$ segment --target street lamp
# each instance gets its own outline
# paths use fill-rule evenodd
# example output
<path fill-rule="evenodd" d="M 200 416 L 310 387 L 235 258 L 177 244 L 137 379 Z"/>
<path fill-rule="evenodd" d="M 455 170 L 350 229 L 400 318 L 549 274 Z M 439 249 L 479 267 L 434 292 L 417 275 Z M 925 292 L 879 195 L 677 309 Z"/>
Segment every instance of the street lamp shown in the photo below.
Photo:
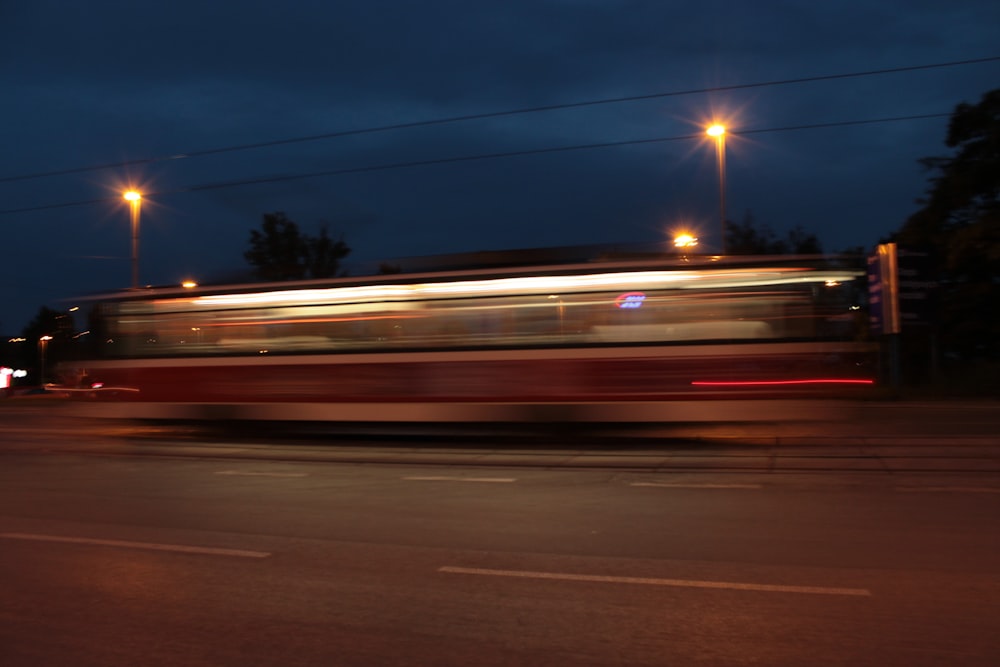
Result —
<path fill-rule="evenodd" d="M 39 382 L 41 388 L 44 389 L 45 383 L 45 357 L 47 345 L 50 340 L 52 340 L 52 336 L 48 335 L 44 335 L 39 338 L 39 355 L 40 359 Z"/>
<path fill-rule="evenodd" d="M 139 216 L 142 196 L 138 191 L 132 190 L 124 192 L 123 197 L 130 205 L 131 237 L 132 288 L 136 290 L 139 286 L 138 273 L 138 251 L 139 243 L 138 239 L 139 229 Z"/>
<path fill-rule="evenodd" d="M 719 177 L 720 228 L 721 234 L 721 253 L 725 255 L 726 247 L 726 197 L 725 174 L 725 143 L 726 127 L 720 124 L 714 124 L 706 129 L 707 135 L 715 139 Z"/>
<path fill-rule="evenodd" d="M 694 247 L 698 245 L 698 238 L 689 233 L 680 233 L 675 236 L 673 240 L 674 246 L 679 249 L 685 249 Z"/>

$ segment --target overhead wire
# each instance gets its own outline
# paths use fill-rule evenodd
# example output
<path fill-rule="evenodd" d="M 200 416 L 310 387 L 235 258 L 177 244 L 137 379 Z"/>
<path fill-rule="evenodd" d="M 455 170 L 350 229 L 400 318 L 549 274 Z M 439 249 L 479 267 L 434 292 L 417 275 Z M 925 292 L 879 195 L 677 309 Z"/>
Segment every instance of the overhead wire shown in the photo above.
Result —
<path fill-rule="evenodd" d="M 323 177 L 337 176 L 362 173 L 496 159 L 659 143 L 696 139 L 704 137 L 700 133 L 658 137 L 518 150 L 408 161 L 261 177 L 214 183 L 207 183 L 149 193 L 144 196 L 154 198 L 177 194 Z M 948 117 L 950 112 L 851 120 L 742 130 L 737 134 L 745 135 L 806 130 L 930 119 Z M 22 213 L 114 202 L 118 202 L 120 198 L 116 196 L 93 199 L 0 210 L 0 215 Z"/>
<path fill-rule="evenodd" d="M 304 179 L 317 177 L 334 176 L 398 169 L 495 159 L 638 145 L 698 139 L 703 137 L 701 132 L 691 134 L 571 145 L 448 157 L 419 160 L 282 175 L 199 185 L 173 191 L 170 193 L 190 192 Z M 843 121 L 771 128 L 741 130 L 739 134 L 744 135 L 880 123 L 908 121 L 949 116 L 948 112 L 876 119 Z"/>
<path fill-rule="evenodd" d="M 212 148 L 169 155 L 134 159 L 115 162 L 0 177 L 0 183 L 20 181 L 178 160 L 285 145 L 391 131 L 527 114 L 691 95 L 734 91 L 768 87 L 865 77 L 979 64 L 1000 61 L 1000 55 L 935 63 L 822 75 L 718 86 L 617 97 L 460 115 L 361 128 Z"/>

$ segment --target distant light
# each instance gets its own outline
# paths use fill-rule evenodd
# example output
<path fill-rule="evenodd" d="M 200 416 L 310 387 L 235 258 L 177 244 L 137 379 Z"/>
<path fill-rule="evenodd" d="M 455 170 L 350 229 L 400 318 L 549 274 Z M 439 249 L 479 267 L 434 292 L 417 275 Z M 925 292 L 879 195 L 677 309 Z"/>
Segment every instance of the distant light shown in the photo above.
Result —
<path fill-rule="evenodd" d="M 44 335 L 39 338 L 39 341 L 48 341 L 52 340 L 52 336 L 48 335 Z"/>
<path fill-rule="evenodd" d="M 718 138 L 725 135 L 726 129 L 723 125 L 719 124 L 715 124 L 707 128 L 706 133 L 710 136 Z"/>
<path fill-rule="evenodd" d="M 197 282 L 196 282 L 192 280 L 186 280 L 181 283 L 182 287 L 189 289 L 190 289 L 194 288 L 198 286 Z"/>
<path fill-rule="evenodd" d="M 692 235 L 687 233 L 682 233 L 674 237 L 673 243 L 676 248 L 690 248 L 698 245 L 698 239 Z"/>
<path fill-rule="evenodd" d="M 10 388 L 12 378 L 23 378 L 27 376 L 27 371 L 19 369 L 14 369 L 6 367 L 0 367 L 0 388 Z"/>
<path fill-rule="evenodd" d="M 138 191 L 132 190 L 124 192 L 123 197 L 124 199 L 130 202 L 135 202 L 141 200 L 142 196 Z"/>
<path fill-rule="evenodd" d="M 74 312 L 79 310 L 79 307 L 77 306 L 73 306 L 75 307 L 71 307 L 68 312 Z"/>
<path fill-rule="evenodd" d="M 835 280 L 831 279 L 825 281 L 825 285 L 828 287 L 833 287 L 840 286 L 842 282 Z"/>
<path fill-rule="evenodd" d="M 15 337 L 17 338 L 12 338 L 7 342 L 13 343 L 20 342 L 24 342 L 28 339 L 21 337 Z"/>

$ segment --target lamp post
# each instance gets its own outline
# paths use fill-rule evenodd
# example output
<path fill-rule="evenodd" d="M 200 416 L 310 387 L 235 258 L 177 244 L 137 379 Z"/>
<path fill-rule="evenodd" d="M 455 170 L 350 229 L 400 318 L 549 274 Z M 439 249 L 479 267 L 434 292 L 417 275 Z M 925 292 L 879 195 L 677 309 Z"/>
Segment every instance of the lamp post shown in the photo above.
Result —
<path fill-rule="evenodd" d="M 722 254 L 725 254 L 726 248 L 726 202 L 725 169 L 725 142 L 726 128 L 720 124 L 714 124 L 706 129 L 706 133 L 716 141 L 716 148 L 719 179 L 720 230 L 721 234 L 721 248 Z"/>
<path fill-rule="evenodd" d="M 39 338 L 39 359 L 40 357 L 39 366 L 39 385 L 43 390 L 45 386 L 45 362 L 46 350 L 48 342 L 53 339 L 51 335 L 44 335 Z"/>
<path fill-rule="evenodd" d="M 123 198 L 130 203 L 131 240 L 131 258 L 132 280 L 132 288 L 136 290 L 139 286 L 138 274 L 139 220 L 141 202 L 142 196 L 138 191 L 130 190 L 123 194 Z"/>

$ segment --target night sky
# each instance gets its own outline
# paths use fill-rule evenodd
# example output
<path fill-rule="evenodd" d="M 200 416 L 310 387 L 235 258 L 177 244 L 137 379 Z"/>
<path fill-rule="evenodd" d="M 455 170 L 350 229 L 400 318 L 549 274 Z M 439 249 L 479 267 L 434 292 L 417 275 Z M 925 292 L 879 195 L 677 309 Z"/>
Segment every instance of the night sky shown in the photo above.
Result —
<path fill-rule="evenodd" d="M 1000 57 L 1000 4 L 993 0 L 843 0 L 837 3 L 799 2 L 552 0 L 295 1 L 217 0 L 154 2 L 0 0 L 0 217 L 4 250 L 0 267 L 0 334 L 18 334 L 42 305 L 65 310 L 80 296 L 129 286 L 129 213 L 120 193 L 131 183 L 146 193 L 141 215 L 140 270 L 142 284 L 229 281 L 249 269 L 242 255 L 264 212 L 283 211 L 311 235 L 324 223 L 354 249 L 347 268 L 359 275 L 382 261 L 435 254 L 568 245 L 661 243 L 678 227 L 693 226 L 707 252 L 719 248 L 718 189 L 714 146 L 702 133 L 713 117 L 728 123 L 727 206 L 730 219 L 742 220 L 747 211 L 782 236 L 797 224 L 818 236 L 827 252 L 874 245 L 915 211 L 928 182 L 919 158 L 949 154 L 944 142 L 950 112 L 1000 85 L 1000 60 L 862 76 L 843 75 Z M 869 124 L 854 122 L 913 116 L 931 117 Z"/>

